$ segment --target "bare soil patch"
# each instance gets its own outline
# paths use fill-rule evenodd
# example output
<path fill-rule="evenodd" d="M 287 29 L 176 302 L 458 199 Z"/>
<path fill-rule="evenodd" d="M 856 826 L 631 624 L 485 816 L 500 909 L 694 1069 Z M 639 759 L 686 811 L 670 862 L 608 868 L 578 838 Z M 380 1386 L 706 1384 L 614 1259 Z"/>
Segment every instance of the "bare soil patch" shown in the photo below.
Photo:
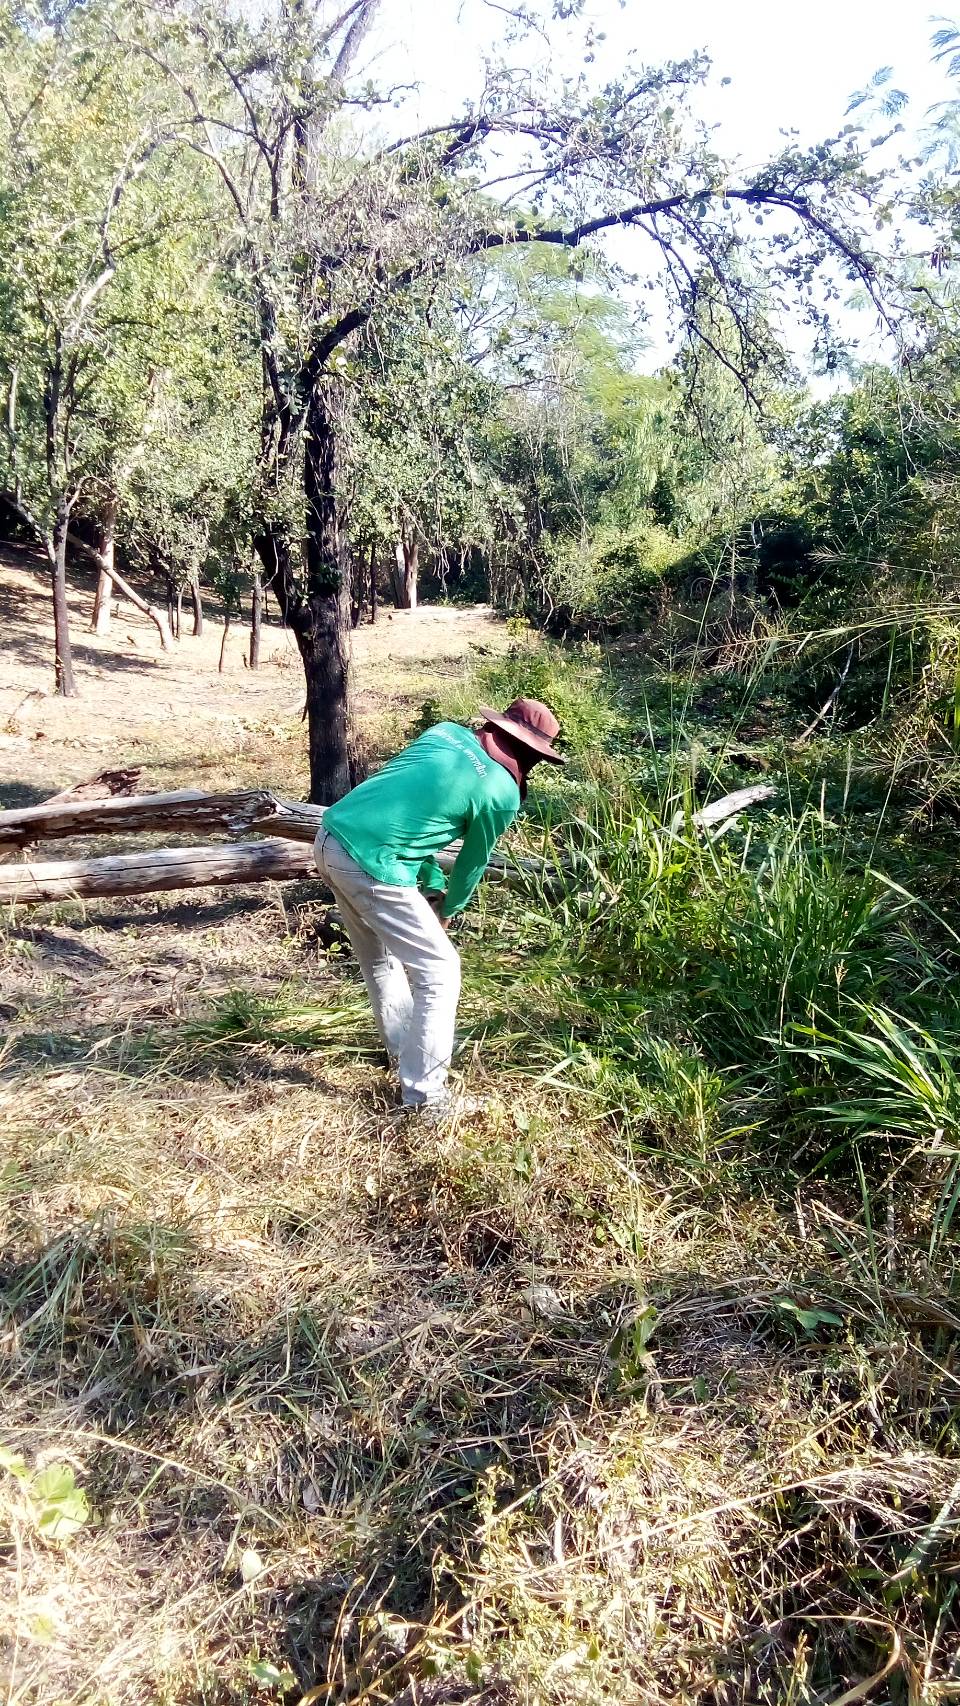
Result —
<path fill-rule="evenodd" d="M 53 692 L 53 622 L 48 580 L 36 553 L 8 546 L 0 548 L 0 805 L 28 804 L 105 766 L 135 763 L 144 766 L 146 786 L 265 784 L 305 791 L 302 673 L 295 641 L 274 619 L 264 623 L 259 671 L 246 669 L 248 629 L 234 621 L 227 638 L 224 674 L 218 673 L 224 621 L 216 607 L 206 615 L 201 638 L 187 634 L 165 655 L 150 621 L 122 599 L 108 637 L 89 633 L 93 578 L 82 571 L 72 571 L 69 596 L 78 698 L 64 701 Z M 396 735 L 439 676 L 456 675 L 470 659 L 506 646 L 505 628 L 487 607 L 424 606 L 415 613 L 383 610 L 375 626 L 360 626 L 353 636 L 357 714 L 374 748 Z"/>

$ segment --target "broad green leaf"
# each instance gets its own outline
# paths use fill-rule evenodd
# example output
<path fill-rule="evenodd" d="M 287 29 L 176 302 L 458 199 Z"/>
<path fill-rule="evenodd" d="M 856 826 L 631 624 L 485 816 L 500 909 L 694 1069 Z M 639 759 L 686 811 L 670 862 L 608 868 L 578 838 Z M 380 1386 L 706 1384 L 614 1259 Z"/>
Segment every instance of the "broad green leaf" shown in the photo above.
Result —
<path fill-rule="evenodd" d="M 277 1689 L 284 1692 L 296 1686 L 296 1678 L 289 1668 L 279 1669 L 272 1661 L 262 1660 L 249 1660 L 247 1668 L 252 1679 L 263 1689 Z"/>
<path fill-rule="evenodd" d="M 88 1502 L 84 1491 L 76 1486 L 74 1471 L 69 1465 L 51 1464 L 35 1476 L 30 1487 L 30 1496 L 34 1510 L 37 1529 L 44 1538 L 58 1544 L 66 1542 L 87 1522 L 90 1513 Z"/>

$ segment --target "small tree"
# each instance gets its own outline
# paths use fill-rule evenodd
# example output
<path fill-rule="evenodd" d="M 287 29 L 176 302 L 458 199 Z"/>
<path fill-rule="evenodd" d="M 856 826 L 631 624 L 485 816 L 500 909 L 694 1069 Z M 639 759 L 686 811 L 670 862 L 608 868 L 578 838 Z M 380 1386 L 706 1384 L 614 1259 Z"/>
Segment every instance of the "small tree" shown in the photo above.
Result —
<path fill-rule="evenodd" d="M 672 293 L 680 315 L 702 341 L 712 334 L 696 317 L 705 277 L 738 336 L 737 368 L 747 383 L 767 357 L 749 312 L 762 280 L 766 296 L 799 295 L 809 315 L 826 324 L 813 296 L 815 275 L 827 264 L 875 292 L 876 267 L 861 232 L 881 190 L 852 134 L 811 152 L 791 147 L 741 181 L 716 153 L 712 135 L 689 116 L 689 96 L 708 70 L 702 59 L 626 74 L 603 89 L 539 85 L 518 58 L 489 74 L 481 99 L 446 124 L 372 148 L 351 127 L 348 79 L 377 0 L 357 0 L 345 9 L 297 5 L 248 29 L 187 4 L 180 13 L 192 31 L 197 72 L 179 80 L 187 111 L 228 190 L 238 228 L 238 250 L 260 329 L 265 385 L 262 504 L 256 539 L 264 573 L 298 642 L 306 674 L 312 798 L 335 799 L 349 784 L 347 730 L 349 587 L 343 445 L 356 338 L 424 282 L 450 275 L 492 250 L 529 243 L 575 248 L 609 229 L 632 230 L 647 250 L 650 277 Z M 512 149 L 511 201 L 530 210 L 520 216 L 477 191 L 502 149 Z M 766 242 L 754 230 L 769 219 Z"/>
<path fill-rule="evenodd" d="M 171 458 L 191 374 L 202 356 L 212 370 L 209 249 L 207 234 L 210 201 L 206 176 L 187 151 L 169 152 L 176 138 L 168 82 L 146 58 L 130 54 L 116 33 L 116 11 L 107 5 L 67 9 L 50 24 L 42 14 L 7 5 L 0 12 L 0 366 L 7 378 L 7 503 L 33 531 L 50 564 L 53 585 L 58 692 L 75 692 L 66 603 L 66 556 L 71 542 L 100 567 L 96 621 L 102 631 L 108 619 L 117 517 L 134 485 Z M 70 530 L 81 510 L 99 533 L 97 545 Z M 150 609 L 163 638 L 166 624 Z"/>

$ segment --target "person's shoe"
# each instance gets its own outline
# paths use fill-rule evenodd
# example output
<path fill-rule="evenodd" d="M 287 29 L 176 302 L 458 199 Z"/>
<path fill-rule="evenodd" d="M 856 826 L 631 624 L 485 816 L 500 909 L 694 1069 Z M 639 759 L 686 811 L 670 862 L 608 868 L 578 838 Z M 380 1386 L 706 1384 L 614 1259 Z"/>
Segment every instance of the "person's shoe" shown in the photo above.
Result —
<path fill-rule="evenodd" d="M 406 1113 L 431 1126 L 447 1125 L 461 1119 L 472 1117 L 486 1110 L 490 1105 L 489 1098 L 452 1093 L 405 1109 Z"/>

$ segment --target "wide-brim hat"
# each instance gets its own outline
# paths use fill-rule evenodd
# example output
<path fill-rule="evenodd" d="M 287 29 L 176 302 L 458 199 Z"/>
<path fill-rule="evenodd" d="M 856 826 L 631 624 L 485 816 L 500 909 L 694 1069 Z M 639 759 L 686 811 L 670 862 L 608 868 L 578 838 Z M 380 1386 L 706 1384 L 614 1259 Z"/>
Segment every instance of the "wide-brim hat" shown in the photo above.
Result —
<path fill-rule="evenodd" d="M 536 752 L 538 756 L 556 764 L 563 765 L 567 760 L 551 743 L 560 735 L 560 724 L 548 706 L 538 700 L 522 697 L 511 703 L 503 713 L 482 705 L 479 712 L 484 720 L 516 741 Z"/>

